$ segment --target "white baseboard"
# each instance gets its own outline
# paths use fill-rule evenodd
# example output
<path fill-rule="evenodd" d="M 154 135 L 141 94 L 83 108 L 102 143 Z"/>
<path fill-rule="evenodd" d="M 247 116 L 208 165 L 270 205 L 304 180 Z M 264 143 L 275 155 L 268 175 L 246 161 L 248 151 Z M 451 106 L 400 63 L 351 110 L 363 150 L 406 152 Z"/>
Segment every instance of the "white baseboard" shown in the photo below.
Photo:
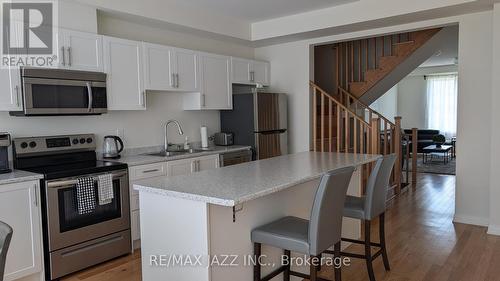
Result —
<path fill-rule="evenodd" d="M 500 236 L 500 226 L 496 225 L 490 225 L 488 228 L 487 234 L 493 235 Z"/>
<path fill-rule="evenodd" d="M 459 216 L 455 215 L 453 221 L 453 222 L 467 224 L 481 226 L 488 227 L 489 225 L 489 220 L 490 219 L 481 217 L 465 216 Z"/>

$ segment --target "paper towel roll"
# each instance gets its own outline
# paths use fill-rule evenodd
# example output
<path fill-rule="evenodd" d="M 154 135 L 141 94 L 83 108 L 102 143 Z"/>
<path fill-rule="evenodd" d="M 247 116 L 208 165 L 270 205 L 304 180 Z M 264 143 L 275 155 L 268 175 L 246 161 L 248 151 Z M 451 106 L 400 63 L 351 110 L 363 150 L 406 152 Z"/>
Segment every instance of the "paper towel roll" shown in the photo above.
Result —
<path fill-rule="evenodd" d="M 207 127 L 205 126 L 201 126 L 203 127 L 200 127 L 201 140 L 201 144 L 202 148 L 207 148 L 208 146 L 208 140 Z"/>

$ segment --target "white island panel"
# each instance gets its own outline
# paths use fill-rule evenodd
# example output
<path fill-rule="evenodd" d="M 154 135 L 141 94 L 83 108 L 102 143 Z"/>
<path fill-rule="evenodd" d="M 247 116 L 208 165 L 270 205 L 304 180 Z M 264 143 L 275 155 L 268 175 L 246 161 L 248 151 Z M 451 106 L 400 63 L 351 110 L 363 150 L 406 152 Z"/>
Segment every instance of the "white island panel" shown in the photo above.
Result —
<path fill-rule="evenodd" d="M 320 176 L 325 172 L 347 166 L 359 166 L 377 160 L 381 156 L 373 155 L 357 155 L 341 153 L 326 153 L 304 152 L 194 174 L 189 176 L 164 177 L 141 182 L 134 187 L 140 191 L 143 274 L 143 281 L 171 280 L 182 281 L 209 281 L 252 280 L 253 272 L 252 264 L 248 264 L 248 257 L 253 254 L 253 246 L 250 237 L 251 230 L 259 226 L 284 216 L 296 216 L 308 219 Z M 162 255 L 166 258 L 176 257 L 191 258 L 201 255 L 203 259 L 203 265 L 170 266 L 151 264 L 151 256 L 158 257 Z M 343 237 L 360 238 L 360 222 L 344 218 L 343 229 Z M 361 179 L 359 169 L 353 175 L 348 193 L 355 196 L 361 196 Z M 270 258 L 265 261 L 275 262 L 277 267 L 282 250 L 264 246 L 262 253 Z M 215 260 L 225 265 L 212 264 L 208 266 L 207 260 Z M 263 273 L 272 271 L 273 266 L 263 267 Z M 308 268 L 295 268 L 295 270 L 307 272 Z M 233 213 L 236 219 L 233 223 Z"/>

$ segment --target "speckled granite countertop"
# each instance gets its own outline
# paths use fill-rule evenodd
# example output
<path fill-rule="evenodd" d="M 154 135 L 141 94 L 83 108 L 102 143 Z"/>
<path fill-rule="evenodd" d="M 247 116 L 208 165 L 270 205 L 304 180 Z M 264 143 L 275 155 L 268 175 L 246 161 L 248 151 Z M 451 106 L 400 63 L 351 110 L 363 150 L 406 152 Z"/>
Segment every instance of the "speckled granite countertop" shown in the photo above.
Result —
<path fill-rule="evenodd" d="M 223 206 L 232 206 L 277 192 L 296 185 L 302 183 L 319 178 L 324 172 L 348 166 L 357 166 L 374 161 L 381 157 L 380 155 L 349 154 L 339 153 L 301 152 L 263 160 L 250 162 L 237 165 L 199 172 L 191 175 L 170 177 L 159 177 L 140 181 L 133 187 L 140 191 L 156 193 L 161 195 L 187 199 Z"/>
<path fill-rule="evenodd" d="M 119 159 L 113 160 L 107 160 L 110 161 L 115 161 L 128 164 L 129 167 L 134 166 L 170 161 L 184 159 L 197 157 L 209 155 L 218 154 L 248 150 L 252 147 L 249 146 L 234 145 L 232 146 L 216 146 L 210 147 L 210 150 L 198 152 L 172 156 L 166 157 L 147 155 L 141 154 L 124 156 Z"/>
<path fill-rule="evenodd" d="M 7 184 L 22 182 L 36 180 L 42 179 L 44 175 L 24 171 L 16 170 L 11 171 L 13 172 L 2 174 L 0 174 L 0 185 Z"/>

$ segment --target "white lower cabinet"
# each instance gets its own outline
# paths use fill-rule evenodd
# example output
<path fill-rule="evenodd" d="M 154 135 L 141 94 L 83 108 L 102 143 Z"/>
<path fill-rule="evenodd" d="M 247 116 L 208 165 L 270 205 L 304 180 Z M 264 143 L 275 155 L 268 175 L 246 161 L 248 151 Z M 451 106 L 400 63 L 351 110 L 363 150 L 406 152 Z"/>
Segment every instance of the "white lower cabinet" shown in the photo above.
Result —
<path fill-rule="evenodd" d="M 139 180 L 167 175 L 167 163 L 158 163 L 144 165 L 129 167 L 130 202 L 131 222 L 131 231 L 132 243 L 133 249 L 140 247 L 140 223 L 139 214 L 140 208 L 139 195 L 137 191 L 133 189 L 133 185 Z"/>
<path fill-rule="evenodd" d="M 0 185 L 0 220 L 10 225 L 13 229 L 13 235 L 7 255 L 4 277 L 4 281 L 16 280 L 36 274 L 41 275 L 43 271 L 43 260 L 42 239 L 41 218 L 39 188 L 39 181 L 30 181 L 25 182 Z"/>
<path fill-rule="evenodd" d="M 138 192 L 133 189 L 133 184 L 139 180 L 162 176 L 169 176 L 188 175 L 195 172 L 219 168 L 219 154 L 205 156 L 178 160 L 152 164 L 131 167 L 129 168 L 130 188 L 131 230 L 132 242 L 134 249 L 140 247 L 140 240 L 141 236 L 140 231 L 140 205 Z"/>

